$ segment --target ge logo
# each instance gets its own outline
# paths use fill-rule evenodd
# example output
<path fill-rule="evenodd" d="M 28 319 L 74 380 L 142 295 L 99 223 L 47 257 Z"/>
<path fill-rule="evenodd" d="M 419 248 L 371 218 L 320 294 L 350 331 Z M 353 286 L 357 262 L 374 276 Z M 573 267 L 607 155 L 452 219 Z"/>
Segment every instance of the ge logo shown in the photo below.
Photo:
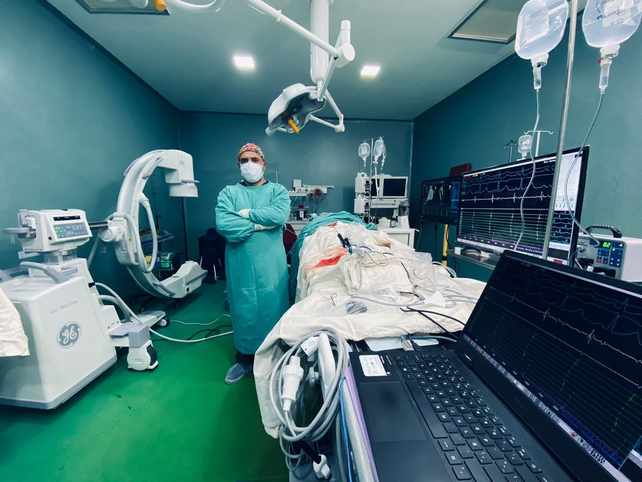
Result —
<path fill-rule="evenodd" d="M 81 330 L 80 325 L 76 322 L 68 322 L 61 328 L 58 334 L 58 343 L 60 347 L 64 348 L 68 348 L 74 345 L 79 339 L 81 334 Z"/>

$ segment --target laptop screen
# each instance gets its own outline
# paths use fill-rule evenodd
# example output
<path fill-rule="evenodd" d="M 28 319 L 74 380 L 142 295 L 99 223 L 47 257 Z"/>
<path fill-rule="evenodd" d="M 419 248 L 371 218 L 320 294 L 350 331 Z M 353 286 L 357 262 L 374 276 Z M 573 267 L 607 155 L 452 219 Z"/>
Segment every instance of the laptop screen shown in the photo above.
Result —
<path fill-rule="evenodd" d="M 578 448 L 598 464 L 590 469 L 595 474 L 603 474 L 591 480 L 612 480 L 630 482 L 642 480 L 642 294 L 636 287 L 507 251 L 498 264 L 463 333 L 464 353 L 470 351 L 482 366 L 489 364 L 488 372 L 510 382 L 503 385 L 508 395 L 499 393 L 505 399 L 516 399 L 514 390 L 518 389 L 527 401 L 521 404 L 523 412 L 533 411 L 539 418 L 543 414 L 549 440 L 560 441 L 576 453 Z M 520 404 L 509 405 L 520 415 Z M 531 427 L 536 434 L 541 427 Z M 566 463 L 559 451 L 558 456 Z"/>

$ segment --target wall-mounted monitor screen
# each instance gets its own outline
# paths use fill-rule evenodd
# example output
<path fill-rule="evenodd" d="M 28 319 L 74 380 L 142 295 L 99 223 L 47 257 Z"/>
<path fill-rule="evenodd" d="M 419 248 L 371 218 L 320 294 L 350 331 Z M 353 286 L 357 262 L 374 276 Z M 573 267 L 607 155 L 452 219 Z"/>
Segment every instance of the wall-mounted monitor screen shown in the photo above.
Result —
<path fill-rule="evenodd" d="M 449 177 L 422 181 L 421 202 L 421 219 L 425 221 L 431 221 L 446 224 L 457 224 L 458 220 L 458 216 L 460 193 L 462 177 L 461 176 Z"/>

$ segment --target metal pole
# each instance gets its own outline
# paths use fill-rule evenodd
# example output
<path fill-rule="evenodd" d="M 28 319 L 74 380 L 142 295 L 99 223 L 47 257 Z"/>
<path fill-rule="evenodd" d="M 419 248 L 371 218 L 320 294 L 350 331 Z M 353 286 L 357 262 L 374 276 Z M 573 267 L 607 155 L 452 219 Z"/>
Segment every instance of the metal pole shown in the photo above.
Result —
<path fill-rule="evenodd" d="M 544 241 L 542 258 L 546 260 L 549 245 L 558 187 L 565 141 L 567 123 L 571 92 L 572 78 L 577 25 L 578 7 L 578 0 L 571 0 L 570 25 L 568 45 L 567 65 L 566 74 L 566 82 L 562 113 L 561 117 L 554 176 L 549 207 L 549 216 Z"/>
<path fill-rule="evenodd" d="M 372 190 L 373 182 L 374 182 L 372 174 L 373 170 L 373 149 L 374 139 L 372 138 L 369 140 L 371 141 L 370 158 L 370 166 L 369 175 L 370 179 L 369 200 L 369 210 L 368 212 L 369 218 L 368 222 L 372 222 Z"/>
<path fill-rule="evenodd" d="M 339 58 L 339 50 L 287 17 L 283 15 L 281 10 L 278 10 L 272 7 L 261 0 L 245 0 L 249 5 L 258 11 L 274 19 L 300 36 L 327 52 L 335 58 Z"/>

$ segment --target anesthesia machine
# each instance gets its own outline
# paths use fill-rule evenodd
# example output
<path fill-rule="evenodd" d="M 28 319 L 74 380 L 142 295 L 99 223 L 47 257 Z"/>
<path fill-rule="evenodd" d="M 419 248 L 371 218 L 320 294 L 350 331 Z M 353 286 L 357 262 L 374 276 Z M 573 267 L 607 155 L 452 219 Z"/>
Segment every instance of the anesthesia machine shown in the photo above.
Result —
<path fill-rule="evenodd" d="M 371 209 L 393 209 L 393 218 L 398 217 L 400 209 L 405 211 L 408 206 L 408 176 L 390 176 L 383 173 L 387 155 L 386 147 L 382 137 L 362 142 L 358 149 L 358 154 L 364 165 L 355 178 L 354 214 L 370 219 Z M 369 172 L 366 172 L 369 157 L 370 159 Z"/>

